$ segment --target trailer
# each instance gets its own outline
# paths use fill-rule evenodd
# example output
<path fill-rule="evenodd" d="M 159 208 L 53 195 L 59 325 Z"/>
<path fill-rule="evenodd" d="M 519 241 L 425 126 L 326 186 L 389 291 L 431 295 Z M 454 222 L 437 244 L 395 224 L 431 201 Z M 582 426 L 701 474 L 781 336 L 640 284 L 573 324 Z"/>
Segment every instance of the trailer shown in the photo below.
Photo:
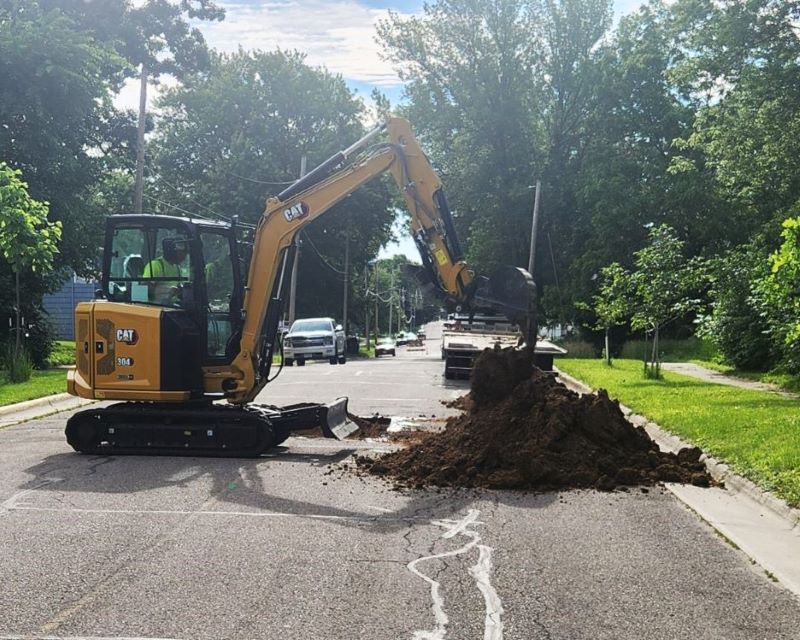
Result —
<path fill-rule="evenodd" d="M 499 346 L 500 348 L 515 347 L 519 346 L 520 332 L 516 327 L 504 321 L 483 317 L 479 317 L 470 322 L 455 318 L 451 318 L 446 322 L 442 336 L 441 355 L 444 365 L 445 379 L 468 378 L 478 355 L 485 349 Z M 566 354 L 566 350 L 546 340 L 537 340 L 534 352 L 534 365 L 544 371 L 552 371 L 554 356 Z"/>

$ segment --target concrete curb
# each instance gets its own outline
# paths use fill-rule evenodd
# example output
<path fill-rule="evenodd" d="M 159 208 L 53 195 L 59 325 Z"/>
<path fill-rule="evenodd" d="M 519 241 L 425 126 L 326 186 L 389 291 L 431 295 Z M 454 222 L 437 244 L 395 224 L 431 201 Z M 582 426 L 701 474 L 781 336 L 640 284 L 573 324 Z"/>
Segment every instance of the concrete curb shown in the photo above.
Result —
<path fill-rule="evenodd" d="M 48 407 L 52 408 L 58 403 L 74 397 L 67 393 L 46 396 L 31 400 L 0 407 L 0 416 L 16 413 L 40 407 Z"/>
<path fill-rule="evenodd" d="M 794 508 L 772 494 L 762 489 L 751 481 L 733 472 L 728 465 L 705 454 L 700 459 L 705 463 L 710 475 L 719 482 L 724 483 L 725 488 L 733 494 L 741 493 L 783 520 L 789 528 L 800 532 L 800 509 Z M 633 425 L 644 427 L 653 440 L 664 450 L 675 453 L 682 448 L 694 446 L 663 430 L 657 423 L 637 414 L 628 407 L 620 403 L 620 408 Z M 559 370 L 558 375 L 568 388 L 579 393 L 594 393 L 594 389 Z"/>

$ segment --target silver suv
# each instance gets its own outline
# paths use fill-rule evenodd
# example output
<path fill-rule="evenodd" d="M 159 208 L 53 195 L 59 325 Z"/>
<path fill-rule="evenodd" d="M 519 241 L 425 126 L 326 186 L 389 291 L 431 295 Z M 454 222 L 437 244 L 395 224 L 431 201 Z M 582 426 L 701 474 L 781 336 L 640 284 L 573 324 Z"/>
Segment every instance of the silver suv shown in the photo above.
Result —
<path fill-rule="evenodd" d="M 298 366 L 303 366 L 306 360 L 315 360 L 328 359 L 331 364 L 345 364 L 346 360 L 345 347 L 345 336 L 341 325 L 336 324 L 332 318 L 310 318 L 296 320 L 283 340 L 284 362 L 287 366 L 292 366 L 296 360 Z"/>

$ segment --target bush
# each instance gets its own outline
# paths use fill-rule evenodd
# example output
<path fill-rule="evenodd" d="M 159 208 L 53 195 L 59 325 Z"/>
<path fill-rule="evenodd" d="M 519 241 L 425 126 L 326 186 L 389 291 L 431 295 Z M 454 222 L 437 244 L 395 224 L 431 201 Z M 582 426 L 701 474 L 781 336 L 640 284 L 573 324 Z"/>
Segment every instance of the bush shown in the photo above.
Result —
<path fill-rule="evenodd" d="M 764 316 L 764 306 L 757 292 L 757 283 L 769 274 L 769 266 L 767 256 L 753 245 L 733 251 L 713 263 L 713 274 L 714 284 L 710 293 L 713 301 L 711 314 L 703 320 L 700 326 L 701 332 L 718 347 L 723 362 L 741 370 L 764 371 L 771 369 L 776 363 L 778 353 L 769 332 L 768 323 Z"/>
<path fill-rule="evenodd" d="M 33 363 L 31 357 L 23 347 L 17 354 L 14 344 L 9 344 L 6 353 L 7 377 L 9 382 L 14 383 L 19 383 L 28 381 L 31 377 L 33 369 Z"/>
<path fill-rule="evenodd" d="M 42 369 L 48 367 L 48 358 L 54 344 L 55 330 L 45 313 L 40 308 L 27 308 L 25 312 L 25 333 L 23 339 L 24 346 L 35 369 Z M 13 346 L 15 342 L 15 336 L 12 331 L 5 338 L 0 340 L 0 344 Z M 3 352 L 8 355 L 7 347 Z"/>
<path fill-rule="evenodd" d="M 598 347 L 587 341 L 572 339 L 568 339 L 558 343 L 559 346 L 567 350 L 567 354 L 561 357 L 584 359 L 594 359 L 600 357 L 600 351 Z"/>
<path fill-rule="evenodd" d="M 56 341 L 47 359 L 46 366 L 50 368 L 61 366 L 75 365 L 75 343 L 70 341 Z"/>

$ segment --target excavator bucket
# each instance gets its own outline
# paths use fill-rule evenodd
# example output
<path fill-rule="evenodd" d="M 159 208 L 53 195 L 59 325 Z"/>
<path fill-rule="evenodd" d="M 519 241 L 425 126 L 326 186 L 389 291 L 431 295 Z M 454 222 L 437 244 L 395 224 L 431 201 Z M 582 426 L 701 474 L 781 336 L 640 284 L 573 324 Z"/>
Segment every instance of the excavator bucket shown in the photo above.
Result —
<path fill-rule="evenodd" d="M 482 278 L 478 285 L 474 299 L 476 303 L 491 307 L 502 313 L 511 321 L 519 325 L 525 336 L 527 345 L 534 347 L 537 329 L 536 322 L 536 287 L 530 274 L 524 269 L 507 265 L 502 265 L 488 278 Z"/>

